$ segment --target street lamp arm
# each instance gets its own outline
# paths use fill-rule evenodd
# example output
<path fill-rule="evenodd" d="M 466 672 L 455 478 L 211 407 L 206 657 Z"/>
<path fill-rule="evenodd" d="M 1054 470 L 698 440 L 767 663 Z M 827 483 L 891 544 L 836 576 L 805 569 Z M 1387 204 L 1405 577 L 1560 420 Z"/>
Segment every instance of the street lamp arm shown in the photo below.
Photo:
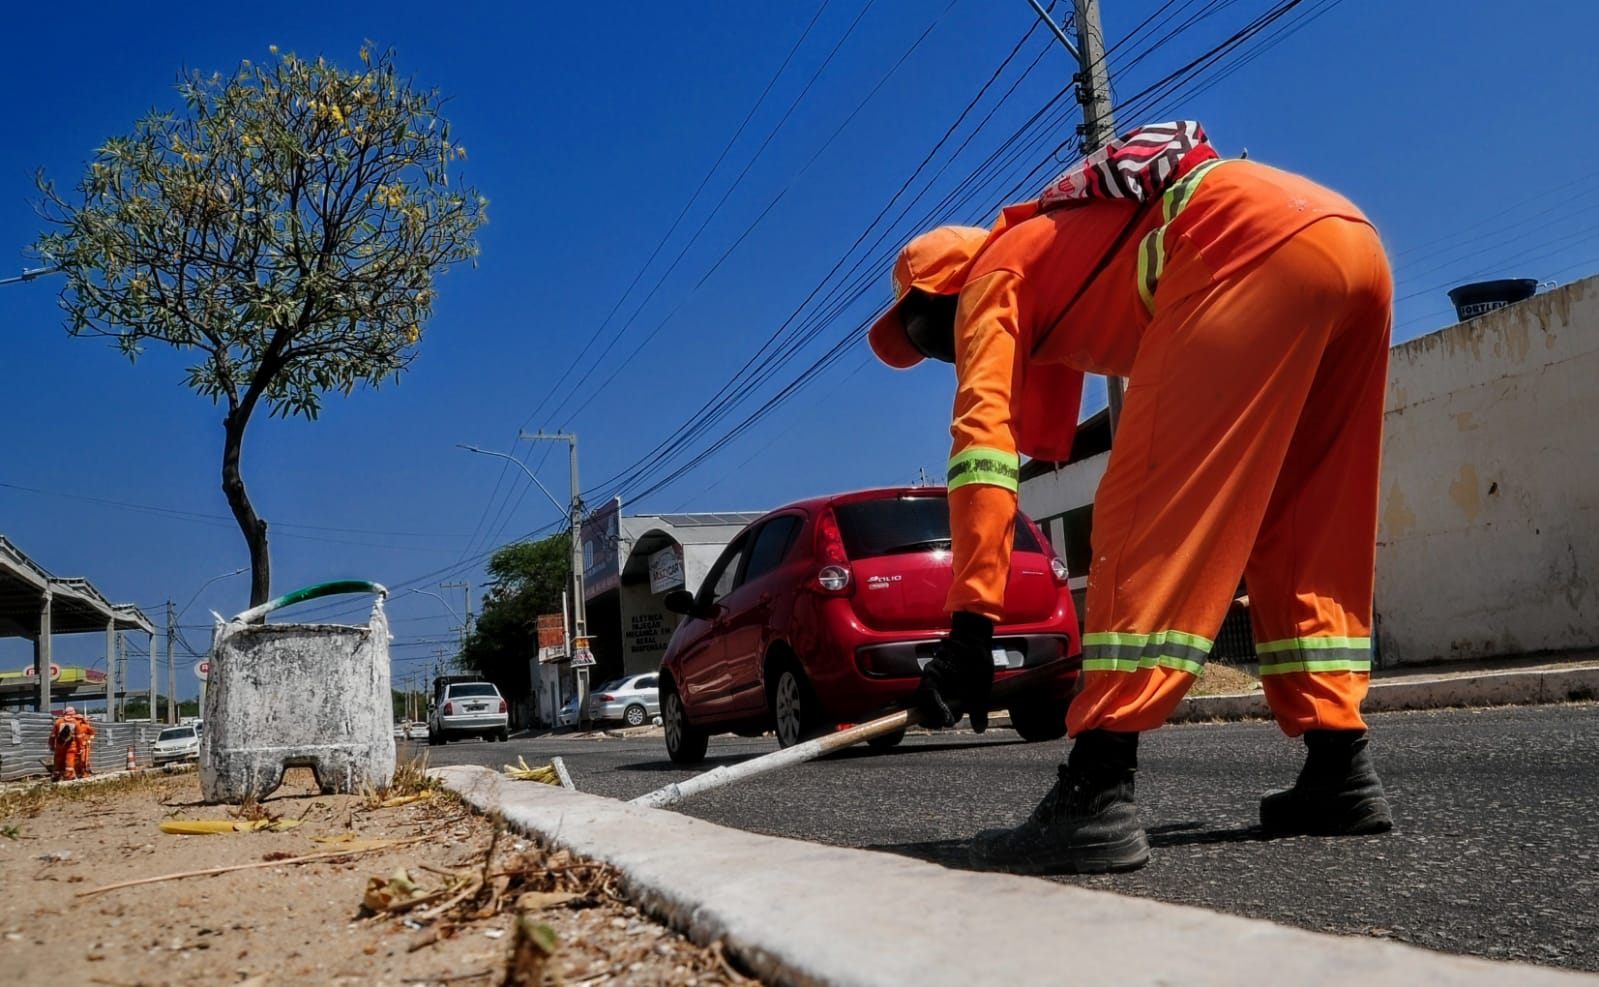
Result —
<path fill-rule="evenodd" d="M 567 514 L 568 506 L 557 501 L 532 472 L 522 461 L 511 455 L 466 444 L 458 444 L 459 447 L 472 452 L 504 459 L 517 465 L 563 515 Z"/>
<path fill-rule="evenodd" d="M 243 566 L 231 571 L 214 576 L 202 583 L 193 596 L 176 614 L 176 619 L 180 619 L 187 609 L 192 606 L 206 587 L 219 580 L 243 573 L 249 570 L 249 566 Z"/>
<path fill-rule="evenodd" d="M 427 595 L 437 600 L 443 604 L 452 617 L 463 624 L 465 623 L 461 617 L 441 595 L 424 589 L 412 588 L 407 592 Z"/>

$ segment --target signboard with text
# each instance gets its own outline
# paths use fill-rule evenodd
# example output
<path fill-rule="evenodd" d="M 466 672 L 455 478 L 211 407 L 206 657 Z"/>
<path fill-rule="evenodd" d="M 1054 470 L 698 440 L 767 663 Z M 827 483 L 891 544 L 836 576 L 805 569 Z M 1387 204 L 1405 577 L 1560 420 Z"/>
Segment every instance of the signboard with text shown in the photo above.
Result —
<path fill-rule="evenodd" d="M 673 545 L 662 549 L 652 554 L 648 561 L 650 591 L 659 594 L 684 585 L 684 574 L 681 547 Z"/>

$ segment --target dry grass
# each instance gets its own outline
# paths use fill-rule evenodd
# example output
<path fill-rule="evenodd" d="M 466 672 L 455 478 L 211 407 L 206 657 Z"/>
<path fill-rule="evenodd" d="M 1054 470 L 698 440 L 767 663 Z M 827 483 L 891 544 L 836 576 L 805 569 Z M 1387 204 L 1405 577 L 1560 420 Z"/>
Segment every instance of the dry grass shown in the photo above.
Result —
<path fill-rule="evenodd" d="M 163 771 L 145 771 L 136 773 L 106 776 L 101 779 L 77 784 L 58 784 L 45 779 L 0 793 L 0 822 L 13 823 L 19 819 L 35 817 L 48 806 L 61 801 L 94 801 L 133 794 L 153 788 L 169 776 Z"/>
<path fill-rule="evenodd" d="M 1246 694 L 1260 690 L 1260 680 L 1240 668 L 1216 662 L 1210 662 L 1203 666 L 1201 673 L 1189 693 L 1190 696 L 1206 696 Z"/>

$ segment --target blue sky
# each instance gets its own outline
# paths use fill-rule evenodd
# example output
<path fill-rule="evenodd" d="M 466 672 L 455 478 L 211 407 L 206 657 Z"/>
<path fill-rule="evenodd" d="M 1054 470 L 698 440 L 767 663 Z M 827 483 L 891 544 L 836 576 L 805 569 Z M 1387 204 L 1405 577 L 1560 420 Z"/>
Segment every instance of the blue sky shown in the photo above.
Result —
<path fill-rule="evenodd" d="M 555 508 L 512 466 L 456 448 L 465 442 L 524 456 L 559 500 L 569 487 L 565 446 L 516 442 L 520 428 L 577 431 L 583 487 L 596 499 L 676 433 L 771 340 L 794 341 L 792 357 L 656 473 L 621 488 L 627 512 L 764 509 L 807 494 L 937 476 L 947 453 L 948 368 L 892 373 L 871 362 L 858 328 L 888 296 L 887 265 L 905 238 L 938 222 L 981 222 L 1058 171 L 1077 116 L 1058 96 L 1074 68 L 1023 0 L 803 0 L 795 3 L 519 4 L 28 5 L 8 13 L 1 65 L 12 123 L 0 160 L 0 277 L 33 265 L 35 168 L 70 185 L 94 148 L 153 106 L 176 106 L 171 82 L 183 67 L 224 71 L 272 46 L 351 64 L 365 38 L 396 48 L 401 68 L 451 97 L 447 115 L 471 157 L 460 174 L 491 199 L 479 266 L 448 273 L 418 360 L 398 384 L 329 401 L 317 423 L 257 417 L 246 438 L 243 470 L 257 509 L 271 524 L 275 592 L 348 575 L 391 584 L 398 677 L 430 664 L 457 621 L 428 590 L 461 607 L 459 580 L 482 592 L 484 555 L 509 539 L 559 523 Z M 1376 220 L 1396 266 L 1396 341 L 1450 324 L 1447 287 L 1486 276 L 1563 282 L 1599 272 L 1593 66 L 1599 7 L 1551 0 L 1505 7 L 1476 0 L 1309 0 L 1168 95 L 1137 96 L 1271 8 L 1274 0 L 1104 0 L 1105 28 L 1121 126 L 1181 117 L 1203 121 L 1220 149 L 1299 171 L 1346 192 Z M 219 488 L 220 410 L 183 388 L 178 357 L 156 350 L 133 366 L 101 342 L 66 335 L 52 279 L 0 286 L 0 369 L 8 439 L 0 465 L 0 531 L 56 575 L 89 577 L 110 599 L 140 603 L 156 618 L 165 600 L 190 604 L 181 621 L 186 642 L 204 650 L 210 609 L 233 614 L 247 605 L 247 577 L 212 578 L 248 563 Z M 676 470 L 797 378 L 807 383 L 723 448 L 664 487 L 652 482 Z M 104 658 L 103 634 L 57 639 L 58 658 L 86 666 Z M 0 640 L 0 667 L 21 667 L 31 646 Z M 311 615 L 358 619 L 363 601 L 309 610 Z M 839 356 L 817 373 L 800 374 L 837 343 Z M 133 660 L 133 686 L 145 684 L 143 659 Z"/>

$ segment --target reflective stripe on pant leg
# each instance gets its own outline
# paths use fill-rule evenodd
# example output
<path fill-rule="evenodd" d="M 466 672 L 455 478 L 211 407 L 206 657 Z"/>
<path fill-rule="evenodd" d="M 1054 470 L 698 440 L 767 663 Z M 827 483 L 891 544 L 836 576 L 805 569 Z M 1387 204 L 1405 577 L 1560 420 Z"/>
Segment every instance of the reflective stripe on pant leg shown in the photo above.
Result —
<path fill-rule="evenodd" d="M 1139 732 L 1159 727 L 1187 692 L 1206 661 L 1213 642 L 1201 636 L 1185 632 L 1170 630 L 1148 634 L 1120 632 L 1099 632 L 1084 636 L 1083 689 L 1072 703 L 1068 715 L 1068 731 L 1073 737 L 1085 730 L 1101 728 L 1118 731 Z"/>
<path fill-rule="evenodd" d="M 1290 736 L 1298 736 L 1308 729 L 1363 730 L 1367 727 L 1358 710 L 1368 690 L 1371 661 L 1370 638 L 1312 637 L 1287 639 L 1256 644 L 1263 691 L 1282 729 Z"/>

